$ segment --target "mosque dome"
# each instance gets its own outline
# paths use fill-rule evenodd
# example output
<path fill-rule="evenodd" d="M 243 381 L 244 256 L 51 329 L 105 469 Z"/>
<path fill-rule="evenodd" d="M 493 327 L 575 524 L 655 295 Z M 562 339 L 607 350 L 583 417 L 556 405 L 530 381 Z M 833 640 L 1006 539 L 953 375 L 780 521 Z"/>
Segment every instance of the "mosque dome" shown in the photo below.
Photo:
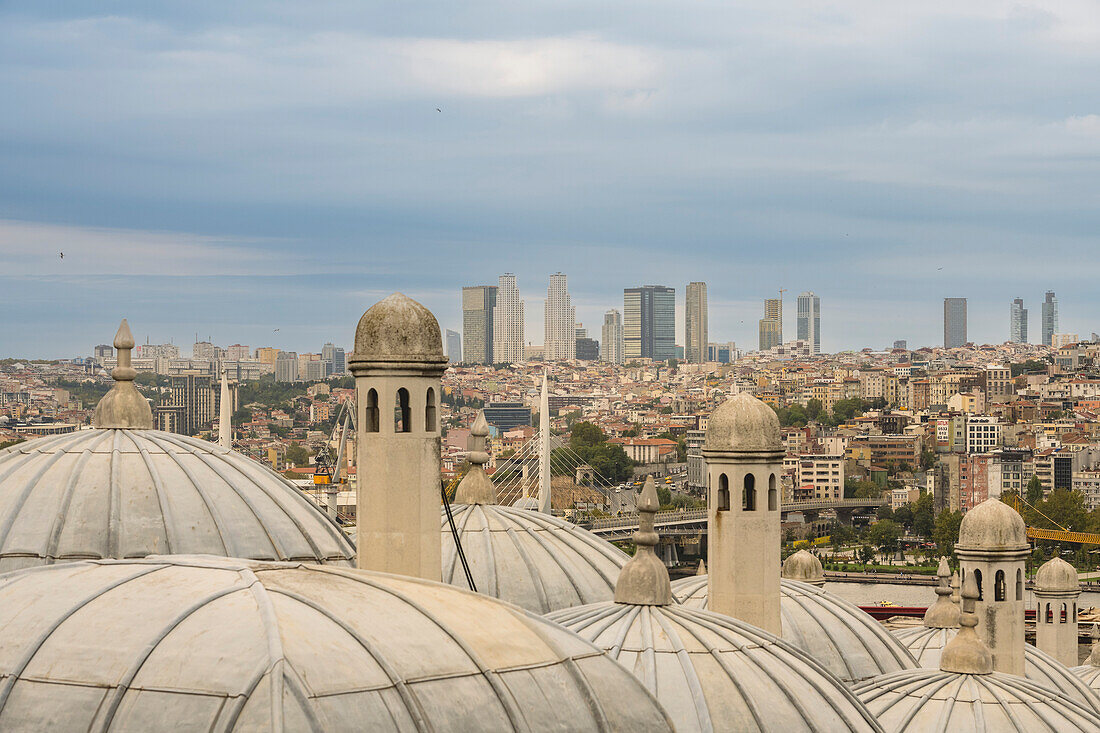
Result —
<path fill-rule="evenodd" d="M 1034 584 L 1036 591 L 1059 592 L 1080 590 L 1077 572 L 1073 566 L 1059 557 L 1054 557 L 1039 567 L 1034 579 Z"/>
<path fill-rule="evenodd" d="M 0 729 L 146 731 L 164 728 L 166 719 L 180 730 L 591 730 L 670 731 L 668 717 L 644 686 L 595 647 L 547 621 L 490 598 L 423 580 L 312 564 L 255 562 L 210 556 L 175 556 L 71 563 L 0 575 L 0 677 L 8 686 L 0 700 Z"/>
<path fill-rule="evenodd" d="M 1073 667 L 1069 670 L 1093 691 L 1100 695 L 1100 642 L 1100 637 L 1096 624 L 1093 624 L 1092 636 L 1093 644 L 1090 654 L 1084 665 Z"/>
<path fill-rule="evenodd" d="M 780 609 L 782 628 L 782 638 L 807 654 L 843 681 L 850 684 L 893 671 L 916 668 L 916 663 L 903 644 L 889 634 L 883 626 L 853 604 L 810 584 L 784 579 L 781 583 Z M 679 601 L 687 607 L 706 609 L 708 593 L 708 575 L 699 575 L 673 582 L 673 591 Z"/>
<path fill-rule="evenodd" d="M 530 511 L 537 511 L 539 508 L 538 500 L 533 497 L 527 495 L 523 495 L 512 504 L 512 508 L 522 509 Z"/>
<path fill-rule="evenodd" d="M 824 583 L 824 576 L 823 567 L 819 559 L 811 553 L 805 550 L 799 550 L 787 558 L 782 564 L 782 578 L 794 580 L 813 585 L 819 585 Z"/>
<path fill-rule="evenodd" d="M 992 498 L 984 501 L 965 513 L 960 526 L 957 548 L 967 550 L 1019 550 L 1028 548 L 1025 524 L 1020 513 L 998 499 Z"/>
<path fill-rule="evenodd" d="M 401 293 L 394 293 L 371 307 L 363 315 L 357 325 L 355 336 L 354 359 L 360 361 L 421 361 L 444 362 L 441 332 L 436 318 L 426 307 Z"/>
<path fill-rule="evenodd" d="M 712 412 L 708 418 L 704 448 L 708 450 L 725 451 L 747 451 L 772 452 L 782 450 L 778 417 L 773 409 L 747 392 L 741 392 L 728 399 Z"/>

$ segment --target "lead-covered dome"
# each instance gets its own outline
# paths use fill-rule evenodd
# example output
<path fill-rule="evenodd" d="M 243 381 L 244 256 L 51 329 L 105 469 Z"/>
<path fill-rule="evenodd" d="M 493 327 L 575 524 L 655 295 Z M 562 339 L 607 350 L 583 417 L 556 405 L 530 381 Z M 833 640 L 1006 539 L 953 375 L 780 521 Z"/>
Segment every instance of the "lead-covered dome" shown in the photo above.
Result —
<path fill-rule="evenodd" d="M 780 608 L 783 638 L 810 656 L 843 681 L 850 684 L 893 671 L 916 668 L 917 664 L 905 647 L 869 615 L 847 601 L 809 584 L 783 578 L 780 585 Z M 681 603 L 690 608 L 707 608 L 708 576 L 700 575 L 673 582 L 673 592 Z"/>
<path fill-rule="evenodd" d="M 417 579 L 309 564 L 249 562 L 230 558 L 174 556 L 131 561 L 81 562 L 11 573 L 0 578 L 0 730 L 73 730 L 150 731 L 170 727 L 180 730 L 348 731 L 427 730 L 672 730 L 664 711 L 642 685 L 596 648 L 550 622 L 484 596 Z"/>
<path fill-rule="evenodd" d="M 425 306 L 401 293 L 394 293 L 371 307 L 363 314 L 356 328 L 354 353 L 353 358 L 358 361 L 368 360 L 403 361 L 445 361 L 440 328 L 435 317 Z"/>
<path fill-rule="evenodd" d="M 798 649 L 765 631 L 723 615 L 671 605 L 636 605 L 608 602 L 556 612 L 547 616 L 604 650 L 638 678 L 658 697 L 679 732 L 723 730 L 738 731 L 874 731 L 879 729 L 868 711 L 840 681 Z"/>
<path fill-rule="evenodd" d="M 135 558 L 153 554 L 211 554 L 262 560 L 286 560 L 346 564 L 354 562 L 354 548 L 338 527 L 287 480 L 253 459 L 203 440 L 154 430 L 120 429 L 94 429 L 30 440 L 0 451 L 0 571 L 81 559 Z"/>
<path fill-rule="evenodd" d="M 772 452 L 782 450 L 778 417 L 773 409 L 747 392 L 741 392 L 728 399 L 712 412 L 708 418 L 704 449 L 719 451 L 763 451 Z"/>
<path fill-rule="evenodd" d="M 1056 592 L 1079 591 L 1078 574 L 1074 567 L 1059 557 L 1055 557 L 1041 565 L 1036 574 L 1034 580 L 1034 587 L 1037 592 Z"/>
<path fill-rule="evenodd" d="M 992 498 L 984 501 L 965 513 L 960 526 L 958 541 L 955 546 L 960 549 L 995 550 L 1019 550 L 1028 548 L 1025 523 L 1019 512 L 998 499 Z"/>
<path fill-rule="evenodd" d="M 787 558 L 782 565 L 782 578 L 807 583 L 819 587 L 825 583 L 823 567 L 819 559 L 811 553 L 805 550 L 799 550 Z"/>

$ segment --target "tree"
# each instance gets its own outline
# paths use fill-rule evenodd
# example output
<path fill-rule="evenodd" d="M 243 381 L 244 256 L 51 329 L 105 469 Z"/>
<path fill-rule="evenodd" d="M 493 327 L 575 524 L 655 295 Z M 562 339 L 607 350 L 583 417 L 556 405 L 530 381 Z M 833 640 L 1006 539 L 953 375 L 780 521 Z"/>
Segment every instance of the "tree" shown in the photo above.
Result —
<path fill-rule="evenodd" d="M 876 516 L 878 520 L 894 520 L 894 512 L 889 504 L 883 504 L 876 509 Z"/>
<path fill-rule="evenodd" d="M 935 520 L 933 508 L 933 498 L 931 494 L 927 493 L 922 493 L 912 505 L 913 519 L 912 529 L 914 534 L 924 537 L 932 537 L 935 529 Z"/>
<path fill-rule="evenodd" d="M 572 425 L 570 436 L 570 447 L 576 450 L 582 447 L 591 447 L 604 442 L 607 440 L 606 434 L 595 424 L 588 422 L 577 422 Z"/>
<path fill-rule="evenodd" d="M 1043 489 L 1042 484 L 1038 476 L 1033 475 L 1026 487 L 1025 494 L 1025 501 L 1033 506 L 1037 505 L 1043 498 Z"/>
<path fill-rule="evenodd" d="M 305 447 L 297 444 L 293 444 L 287 448 L 285 456 L 287 462 L 297 467 L 308 465 L 309 457 L 309 453 Z"/>
<path fill-rule="evenodd" d="M 945 510 L 936 517 L 932 540 L 936 543 L 938 553 L 942 556 L 951 556 L 954 551 L 954 547 L 957 540 L 962 519 L 962 512 Z"/>
<path fill-rule="evenodd" d="M 658 486 L 656 490 L 660 506 L 663 508 L 672 505 L 672 495 L 670 490 L 664 486 Z"/>
<path fill-rule="evenodd" d="M 935 465 L 936 459 L 934 451 L 930 450 L 925 450 L 921 452 L 920 461 L 920 466 L 922 470 L 929 470 Z"/>
<path fill-rule="evenodd" d="M 833 407 L 833 415 L 835 419 L 841 422 L 846 422 L 863 413 L 866 408 L 866 404 L 862 399 L 856 398 L 838 400 Z"/>
<path fill-rule="evenodd" d="M 866 544 L 861 546 L 858 552 L 860 562 L 864 564 L 870 564 L 874 559 L 874 548 Z"/>
<path fill-rule="evenodd" d="M 867 538 L 870 543 L 879 548 L 884 555 L 888 555 L 896 551 L 899 546 L 899 540 L 902 534 L 900 526 L 892 520 L 885 519 L 874 523 L 869 529 Z"/>
<path fill-rule="evenodd" d="M 897 522 L 906 528 L 911 529 L 913 525 L 914 516 L 912 507 L 907 504 L 900 507 L 893 512 L 893 520 Z"/>
<path fill-rule="evenodd" d="M 808 400 L 806 407 L 806 415 L 812 420 L 817 420 L 821 414 L 823 407 L 822 402 L 816 398 Z"/>

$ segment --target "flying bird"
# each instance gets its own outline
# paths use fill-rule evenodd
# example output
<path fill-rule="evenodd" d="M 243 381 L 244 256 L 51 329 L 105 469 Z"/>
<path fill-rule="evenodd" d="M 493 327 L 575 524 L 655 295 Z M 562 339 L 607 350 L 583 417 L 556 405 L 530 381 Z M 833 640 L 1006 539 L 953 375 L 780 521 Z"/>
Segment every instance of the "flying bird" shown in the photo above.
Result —
<path fill-rule="evenodd" d="M 60 259 L 64 260 L 64 255 L 63 251 L 59 253 L 60 255 Z"/>
<path fill-rule="evenodd" d="M 942 271 L 943 269 L 942 265 L 941 267 L 937 268 L 938 271 Z"/>
<path fill-rule="evenodd" d="M 441 113 L 441 108 L 438 108 L 437 106 L 436 111 Z"/>
<path fill-rule="evenodd" d="M 282 329 L 277 328 L 272 331 L 277 333 Z"/>

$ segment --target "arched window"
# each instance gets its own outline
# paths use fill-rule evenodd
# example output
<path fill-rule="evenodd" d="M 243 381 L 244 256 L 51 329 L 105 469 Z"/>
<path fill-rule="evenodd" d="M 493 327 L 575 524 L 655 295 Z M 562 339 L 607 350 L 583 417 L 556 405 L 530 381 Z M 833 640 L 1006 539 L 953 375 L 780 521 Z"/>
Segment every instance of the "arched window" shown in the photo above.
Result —
<path fill-rule="evenodd" d="M 395 404 L 394 417 L 394 429 L 396 433 L 406 433 L 411 432 L 411 414 L 409 394 L 408 390 L 404 388 L 400 388 L 397 392 Z"/>
<path fill-rule="evenodd" d="M 379 432 L 379 417 L 378 394 L 376 390 L 372 388 L 368 392 L 366 397 L 365 414 L 365 432 Z"/>
<path fill-rule="evenodd" d="M 975 569 L 973 572 L 974 577 L 978 592 L 978 600 L 983 600 L 982 574 L 980 570 Z"/>
<path fill-rule="evenodd" d="M 1022 574 L 1022 570 L 1018 569 L 1016 576 L 1016 601 L 1023 601 L 1023 594 L 1024 586 Z"/>
<path fill-rule="evenodd" d="M 436 428 L 436 415 L 435 394 L 433 388 L 428 388 L 426 394 L 425 419 L 425 432 L 435 432 Z"/>
<path fill-rule="evenodd" d="M 742 511 L 756 511 L 756 501 L 755 478 L 752 473 L 747 473 L 744 478 L 743 497 L 743 502 Z"/>
<path fill-rule="evenodd" d="M 768 511 L 778 511 L 778 496 L 776 474 L 771 474 L 769 479 L 768 500 Z"/>
<path fill-rule="evenodd" d="M 1061 604 L 1059 619 L 1059 623 L 1067 623 L 1067 606 L 1066 602 Z"/>
<path fill-rule="evenodd" d="M 1045 618 L 1045 624 L 1053 624 L 1053 614 L 1051 606 L 1048 602 L 1046 605 Z"/>
<path fill-rule="evenodd" d="M 727 475 L 724 473 L 719 476 L 717 499 L 717 511 L 730 511 L 730 496 L 729 492 L 728 479 Z"/>
<path fill-rule="evenodd" d="M 1002 601 L 1006 600 L 1006 592 L 1005 575 L 1003 570 L 997 570 L 995 576 L 995 601 Z"/>

